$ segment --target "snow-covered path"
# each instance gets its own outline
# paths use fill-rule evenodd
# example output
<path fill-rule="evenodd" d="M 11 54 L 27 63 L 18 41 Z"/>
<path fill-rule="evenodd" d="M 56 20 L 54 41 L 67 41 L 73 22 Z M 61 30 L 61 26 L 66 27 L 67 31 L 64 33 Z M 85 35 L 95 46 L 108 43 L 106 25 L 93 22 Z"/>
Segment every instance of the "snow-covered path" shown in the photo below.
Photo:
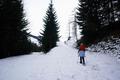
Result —
<path fill-rule="evenodd" d="M 120 62 L 117 62 L 116 59 L 108 55 L 102 54 L 98 54 L 91 52 L 86 52 L 86 66 L 79 64 L 79 59 L 77 55 L 77 50 L 66 45 L 62 44 L 59 45 L 59 46 L 53 49 L 46 55 L 38 53 L 34 53 L 31 55 L 27 55 L 16 57 L 14 57 L 3 59 L 0 60 L 0 80 L 120 80 Z"/>

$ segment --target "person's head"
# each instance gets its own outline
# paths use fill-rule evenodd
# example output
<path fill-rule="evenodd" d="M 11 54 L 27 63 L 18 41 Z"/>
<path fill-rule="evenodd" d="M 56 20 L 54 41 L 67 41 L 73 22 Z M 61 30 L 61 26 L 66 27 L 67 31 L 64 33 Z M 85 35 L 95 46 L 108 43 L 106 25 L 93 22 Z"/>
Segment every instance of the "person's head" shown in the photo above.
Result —
<path fill-rule="evenodd" d="M 83 43 L 79 44 L 82 45 L 83 45 Z"/>

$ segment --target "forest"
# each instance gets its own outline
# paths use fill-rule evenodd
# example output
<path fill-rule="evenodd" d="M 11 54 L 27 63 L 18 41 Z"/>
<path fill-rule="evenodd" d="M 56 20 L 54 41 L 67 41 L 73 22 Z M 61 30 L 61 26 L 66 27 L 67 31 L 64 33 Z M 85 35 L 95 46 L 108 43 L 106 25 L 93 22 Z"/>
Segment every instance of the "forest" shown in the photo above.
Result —
<path fill-rule="evenodd" d="M 79 26 L 80 29 L 82 29 L 81 34 L 83 35 L 79 42 L 81 42 L 81 41 L 85 43 L 86 44 L 91 45 L 101 41 L 102 40 L 106 37 L 111 36 L 119 37 L 120 35 L 119 36 L 120 29 L 119 24 L 120 26 L 120 1 L 118 0 L 103 0 L 105 1 L 101 0 L 79 0 L 78 12 L 75 14 L 77 14 L 76 18 L 77 16 L 77 22 Z"/>
<path fill-rule="evenodd" d="M 46 12 L 46 15 L 43 20 L 44 24 L 43 26 L 44 28 L 45 29 L 40 32 L 39 36 L 34 36 L 27 32 L 30 29 L 26 26 L 29 24 L 27 19 L 24 17 L 26 17 L 25 14 L 23 7 L 23 1 L 21 0 L 0 0 L 0 58 L 2 58 L 12 56 L 27 54 L 29 54 L 32 52 L 39 52 L 41 51 L 45 53 L 49 52 L 51 49 L 57 46 L 57 40 L 58 42 L 60 37 L 59 32 L 59 26 L 60 28 L 56 14 L 56 12 L 53 6 L 52 0 L 51 1 Z M 77 6 L 76 19 L 77 19 L 76 22 L 79 27 L 80 33 L 78 34 L 83 36 L 76 42 L 79 45 L 81 42 L 84 43 L 89 46 L 93 44 L 95 44 L 103 40 L 106 40 L 107 37 L 113 36 L 119 38 L 120 38 L 120 14 L 120 0 L 77 0 L 79 1 Z M 39 46 L 31 41 L 29 38 L 31 36 L 37 39 L 38 40 L 40 45 Z"/>

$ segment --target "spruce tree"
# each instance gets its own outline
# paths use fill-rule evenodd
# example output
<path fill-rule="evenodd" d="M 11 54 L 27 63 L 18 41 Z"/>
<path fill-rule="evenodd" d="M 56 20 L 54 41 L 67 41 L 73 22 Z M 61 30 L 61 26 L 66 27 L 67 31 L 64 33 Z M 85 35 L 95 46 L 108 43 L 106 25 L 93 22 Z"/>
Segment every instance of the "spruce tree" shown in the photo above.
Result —
<path fill-rule="evenodd" d="M 120 7 L 119 3 L 120 5 L 120 0 L 118 0 L 118 4 L 117 7 L 118 5 L 117 11 L 118 9 L 118 19 L 120 22 Z"/>
<path fill-rule="evenodd" d="M 1 0 L 0 3 L 1 3 L 0 6 L 0 31 L 1 29 L 0 33 L 1 43 L 0 41 L 1 49 L 0 47 L 1 51 L 0 49 L 1 52 L 0 53 L 2 56 L 3 57 L 18 55 L 22 54 L 27 53 L 30 51 L 29 46 L 30 43 L 28 42 L 27 37 L 25 34 L 27 30 L 26 28 L 25 30 L 27 23 L 27 22 L 24 18 L 25 16 L 23 12 L 23 5 L 22 0 Z"/>
<path fill-rule="evenodd" d="M 84 43 L 88 44 L 93 42 L 94 38 L 95 40 L 97 30 L 100 28 L 100 22 L 98 16 L 99 16 L 98 13 L 98 9 L 97 11 L 98 5 L 98 1 L 96 0 L 79 0 L 79 3 L 77 15 L 77 22 L 80 28 L 81 30 L 82 28 L 82 30 L 81 34 L 85 37 L 81 37 L 84 39 L 82 39 Z"/>
<path fill-rule="evenodd" d="M 58 31 L 59 33 L 58 28 L 59 30 L 58 25 L 57 18 L 55 10 L 54 11 L 52 0 L 51 3 L 49 5 L 48 9 L 46 13 L 46 15 L 43 21 L 44 21 L 44 30 L 42 34 L 42 41 L 41 39 L 42 47 L 42 51 L 46 53 L 51 50 L 51 49 L 57 45 L 57 42 L 59 39 Z"/>
<path fill-rule="evenodd" d="M 82 28 L 82 32 L 81 32 L 83 36 L 81 40 L 82 41 L 89 44 L 94 42 L 95 41 L 99 41 L 100 39 L 101 38 L 106 35 L 109 34 L 110 30 L 113 30 L 117 28 L 117 26 L 115 26 L 115 22 L 118 25 L 116 22 L 120 20 L 120 4 L 119 6 L 120 1 L 118 0 L 79 0 L 79 4 L 78 8 L 77 17 L 78 24 L 80 27 L 81 30 Z"/>

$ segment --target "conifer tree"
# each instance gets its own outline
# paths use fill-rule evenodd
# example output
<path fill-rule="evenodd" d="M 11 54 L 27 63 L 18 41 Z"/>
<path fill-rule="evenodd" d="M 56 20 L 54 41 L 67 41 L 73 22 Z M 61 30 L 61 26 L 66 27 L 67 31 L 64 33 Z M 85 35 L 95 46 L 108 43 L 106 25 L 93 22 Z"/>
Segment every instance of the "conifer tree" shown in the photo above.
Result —
<path fill-rule="evenodd" d="M 99 41 L 102 36 L 106 35 L 104 34 L 109 34 L 108 32 L 109 30 L 113 30 L 116 29 L 117 27 L 116 25 L 116 28 L 114 28 L 115 23 L 118 25 L 120 25 L 115 22 L 119 21 L 120 21 L 120 4 L 119 6 L 120 1 L 118 0 L 79 0 L 79 5 L 77 14 L 77 18 L 78 24 L 80 27 L 81 30 L 82 28 L 82 32 L 81 32 L 83 36 L 81 40 L 83 40 L 85 42 L 90 44 L 91 43 L 95 41 L 96 40 L 98 40 Z"/>
<path fill-rule="evenodd" d="M 96 32 L 100 27 L 100 22 L 98 18 L 98 9 L 97 11 L 98 4 L 97 0 L 79 0 L 79 5 L 77 15 L 77 21 L 79 22 L 77 22 L 80 28 L 81 29 L 82 29 L 81 35 L 82 34 L 84 36 L 83 39 L 84 43 L 86 43 L 87 44 L 92 42 L 96 36 Z"/>
<path fill-rule="evenodd" d="M 0 45 L 1 48 L 0 53 L 2 56 L 0 57 L 4 57 L 18 55 L 26 53 L 28 53 L 30 50 L 29 44 L 30 44 L 27 39 L 27 36 L 25 34 L 27 30 L 26 28 L 25 30 L 27 23 L 27 22 L 24 18 L 25 16 L 23 12 L 23 5 L 22 0 L 0 0 L 0 31 L 1 29 L 0 34 L 1 41 L 0 43 L 1 47 Z"/>
<path fill-rule="evenodd" d="M 117 11 L 118 9 L 118 19 L 120 22 L 120 7 L 119 3 L 120 5 L 120 0 L 118 0 L 118 4 L 117 7 L 118 5 Z"/>
<path fill-rule="evenodd" d="M 44 21 L 44 30 L 42 34 L 42 38 L 41 42 L 42 44 L 42 51 L 46 53 L 51 50 L 51 49 L 57 45 L 56 43 L 59 39 L 58 31 L 59 33 L 58 28 L 59 30 L 58 25 L 57 18 L 55 10 L 54 11 L 52 0 L 51 0 L 51 4 L 50 2 L 48 9 L 46 13 L 46 15 L 43 21 Z"/>

